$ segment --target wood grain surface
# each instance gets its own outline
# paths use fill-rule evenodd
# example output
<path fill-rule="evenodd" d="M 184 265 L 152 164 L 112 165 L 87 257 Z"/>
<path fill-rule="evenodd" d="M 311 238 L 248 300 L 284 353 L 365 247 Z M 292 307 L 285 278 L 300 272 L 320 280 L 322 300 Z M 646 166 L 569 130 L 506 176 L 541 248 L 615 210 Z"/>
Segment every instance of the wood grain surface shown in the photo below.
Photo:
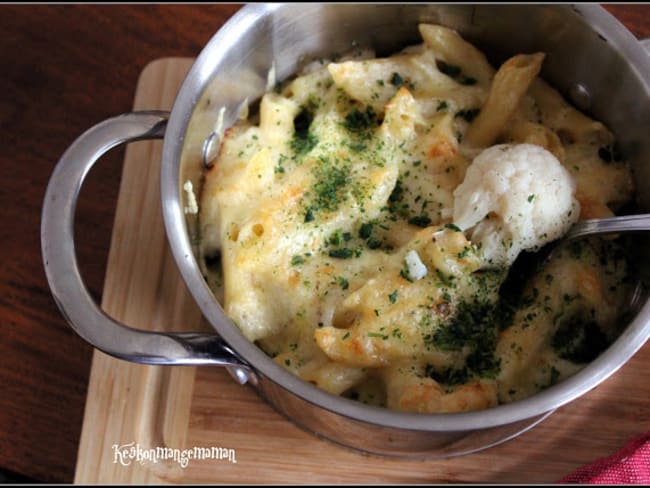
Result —
<path fill-rule="evenodd" d="M 2 130 L 0 202 L 2 265 L 0 269 L 0 313 L 4 335 L 0 345 L 0 467 L 39 481 L 71 482 L 74 476 L 93 350 L 70 329 L 51 298 L 40 258 L 40 212 L 46 184 L 56 161 L 72 141 L 87 128 L 108 117 L 131 110 L 138 78 L 148 62 L 165 57 L 194 57 L 214 33 L 242 5 L 236 4 L 186 5 L 0 5 L 0 64 L 4 69 L 0 81 L 0 126 Z M 82 191 L 77 211 L 76 248 L 90 292 L 101 299 L 125 152 L 118 150 L 106 156 L 90 175 Z M 220 443 L 212 439 L 199 439 L 202 427 L 238 430 L 246 421 L 210 415 L 205 411 L 209 398 L 193 403 L 186 442 Z M 612 394 L 632 398 L 632 404 L 610 404 L 613 418 L 636 419 L 647 426 L 648 412 L 628 388 L 635 380 L 623 371 L 611 381 Z M 650 37 L 650 6 L 641 4 L 605 4 L 638 38 Z M 592 458 L 618 446 L 626 435 L 624 430 L 610 438 L 594 440 L 587 444 Z M 195 464 L 184 472 L 199 480 L 208 478 L 209 466 Z M 211 375 L 226 375 L 222 370 L 205 370 L 196 375 L 197 384 L 213 382 Z M 553 417 L 548 420 L 573 425 L 588 422 L 588 417 Z M 461 467 L 453 465 L 440 475 L 456 480 Z M 485 479 L 498 479 L 494 472 L 507 470 L 508 461 L 503 460 Z M 570 434 L 555 436 L 555 448 L 572 439 Z M 583 459 L 568 448 L 565 454 L 574 465 Z M 304 433 L 286 428 L 300 445 Z M 239 406 L 244 412 L 249 404 L 243 400 Z M 284 465 L 295 462 L 284 458 Z M 161 392 L 171 397 L 175 392 Z M 167 417 L 166 425 L 175 423 Z M 439 468 L 447 463 L 433 463 Z"/>

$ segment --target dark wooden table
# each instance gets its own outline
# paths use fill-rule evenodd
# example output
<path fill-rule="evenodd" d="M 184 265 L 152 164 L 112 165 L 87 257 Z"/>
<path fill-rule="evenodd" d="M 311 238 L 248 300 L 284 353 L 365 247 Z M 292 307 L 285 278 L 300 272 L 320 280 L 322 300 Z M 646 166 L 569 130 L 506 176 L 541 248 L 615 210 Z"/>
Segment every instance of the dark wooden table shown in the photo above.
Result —
<path fill-rule="evenodd" d="M 45 188 L 56 161 L 77 136 L 100 120 L 131 110 L 137 76 L 150 60 L 171 56 L 195 57 L 213 34 L 242 5 L 4 5 L 0 6 L 0 68 L 0 179 L 0 242 L 2 259 L 0 269 L 0 312 L 2 332 L 0 343 L 0 469 L 38 481 L 72 483 L 82 422 L 92 348 L 74 333 L 57 310 L 44 275 L 40 247 L 40 214 Z M 92 294 L 100 299 L 124 152 L 118 149 L 107 155 L 91 173 L 81 193 L 76 220 L 76 247 L 83 273 Z M 650 37 L 650 5 L 606 5 L 638 38 Z"/>

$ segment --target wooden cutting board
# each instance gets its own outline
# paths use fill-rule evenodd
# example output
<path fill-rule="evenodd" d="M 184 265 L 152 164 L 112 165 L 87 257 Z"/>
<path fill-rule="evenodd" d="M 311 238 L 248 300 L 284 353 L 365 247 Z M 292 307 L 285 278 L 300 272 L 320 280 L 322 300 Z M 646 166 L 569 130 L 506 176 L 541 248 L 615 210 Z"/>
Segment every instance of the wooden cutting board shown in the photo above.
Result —
<path fill-rule="evenodd" d="M 630 439 L 650 430 L 650 345 L 646 345 L 630 362 L 599 387 L 557 411 L 537 427 L 501 445 L 468 456 L 441 460 L 406 460 L 364 455 L 305 433 L 262 401 L 251 387 L 236 385 L 226 370 L 216 367 L 175 367 L 147 366 L 125 362 L 94 351 L 76 470 L 75 482 L 84 484 L 239 483 L 342 483 L 551 483 L 589 462 L 615 452 Z M 205 330 L 209 328 L 184 286 L 166 243 L 159 200 L 159 165 L 162 141 L 137 142 L 127 147 L 101 306 L 106 312 L 126 324 L 147 330 Z M 192 59 L 167 58 L 154 61 L 143 70 L 136 92 L 134 110 L 153 109 L 169 110 Z M 211 459 L 190 459 L 186 466 L 173 460 L 154 462 L 145 459 L 150 449 L 179 454 L 193 448 L 210 448 Z M 140 455 L 141 460 L 128 458 L 129 448 Z"/>

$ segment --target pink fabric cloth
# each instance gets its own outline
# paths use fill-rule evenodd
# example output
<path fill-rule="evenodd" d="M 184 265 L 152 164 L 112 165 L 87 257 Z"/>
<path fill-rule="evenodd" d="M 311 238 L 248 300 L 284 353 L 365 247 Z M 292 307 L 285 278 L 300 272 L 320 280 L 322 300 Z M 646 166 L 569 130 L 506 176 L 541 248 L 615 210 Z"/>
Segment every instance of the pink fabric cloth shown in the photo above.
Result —
<path fill-rule="evenodd" d="M 599 484 L 650 484 L 650 431 L 640 436 L 633 439 L 617 452 L 609 456 L 599 459 L 592 463 L 582 467 L 560 480 L 559 483 Z"/>

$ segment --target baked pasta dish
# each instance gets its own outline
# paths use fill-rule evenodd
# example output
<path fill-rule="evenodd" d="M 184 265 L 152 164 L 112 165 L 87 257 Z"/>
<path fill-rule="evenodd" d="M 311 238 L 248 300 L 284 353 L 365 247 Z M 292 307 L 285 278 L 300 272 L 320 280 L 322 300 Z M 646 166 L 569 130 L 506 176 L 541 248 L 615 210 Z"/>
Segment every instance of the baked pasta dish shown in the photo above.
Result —
<path fill-rule="evenodd" d="M 201 263 L 206 278 L 225 311 L 243 333 L 285 369 L 333 394 L 396 410 L 429 413 L 455 412 L 482 409 L 524 398 L 575 373 L 605 349 L 619 333 L 619 320 L 632 290 L 622 249 L 615 239 L 586 239 L 558 249 L 547 259 L 527 270 L 526 280 L 512 281 L 509 271 L 518 256 L 529 255 L 562 236 L 576 220 L 612 215 L 633 198 L 631 167 L 619 156 L 612 133 L 601 123 L 574 109 L 557 91 L 539 77 L 545 53 L 517 54 L 495 69 L 484 54 L 448 27 L 420 24 L 421 43 L 382 59 L 369 49 L 356 48 L 344 56 L 310 61 L 295 77 L 273 87 L 261 98 L 257 112 L 242 113 L 237 123 L 223 131 L 218 154 L 205 171 L 198 199 Z"/>

